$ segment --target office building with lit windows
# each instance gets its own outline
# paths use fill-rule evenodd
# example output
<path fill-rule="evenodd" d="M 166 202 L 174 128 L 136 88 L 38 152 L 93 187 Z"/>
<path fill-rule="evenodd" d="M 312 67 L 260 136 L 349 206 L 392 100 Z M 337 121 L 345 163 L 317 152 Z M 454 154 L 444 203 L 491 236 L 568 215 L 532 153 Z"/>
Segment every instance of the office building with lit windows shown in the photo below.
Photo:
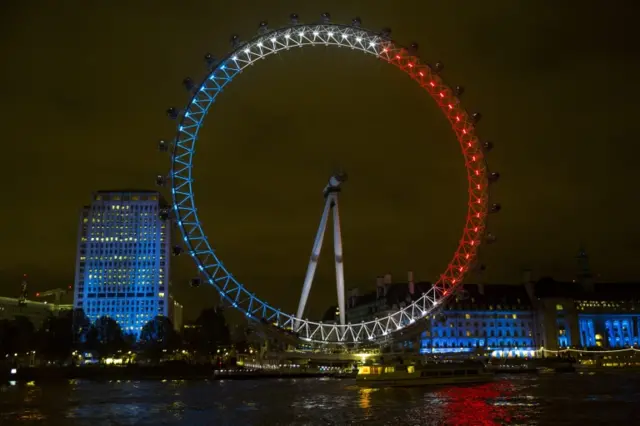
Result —
<path fill-rule="evenodd" d="M 640 348 L 640 282 L 616 283 L 596 282 L 592 273 L 588 255 L 582 246 L 576 258 L 578 272 L 575 279 L 570 282 L 558 282 L 548 276 L 531 285 L 534 305 L 537 311 L 540 327 L 540 345 L 550 350 L 556 350 L 568 348 L 586 348 L 600 350 L 620 349 L 632 347 Z"/>
<path fill-rule="evenodd" d="M 421 353 L 453 353 L 469 352 L 492 353 L 495 357 L 510 353 L 514 356 L 529 356 L 536 348 L 536 339 L 538 335 L 536 323 L 536 313 L 524 285 L 507 285 L 467 284 L 451 299 L 439 313 L 428 318 L 421 342 Z"/>
<path fill-rule="evenodd" d="M 541 330 L 540 345 L 551 350 L 568 348 L 617 349 L 632 347 L 640 348 L 640 283 L 597 283 L 586 281 L 558 282 L 548 277 L 540 280 L 535 285 L 536 302 Z"/>
<path fill-rule="evenodd" d="M 524 355 L 528 356 L 536 347 L 537 328 L 535 312 L 525 286 L 521 285 L 501 285 L 467 284 L 460 288 L 447 302 L 442 309 L 425 318 L 418 340 L 404 342 L 406 348 L 419 350 L 422 354 L 480 353 L 491 353 L 497 355 L 504 352 Z M 407 282 L 393 282 L 390 274 L 378 277 L 376 283 L 376 290 L 360 295 L 357 288 L 351 289 L 348 294 L 347 305 L 347 319 L 352 322 L 366 321 L 393 313 L 415 301 L 431 288 L 431 282 L 414 282 L 413 272 L 409 272 Z M 331 309 L 324 317 L 328 320 L 332 313 Z"/>
<path fill-rule="evenodd" d="M 169 316 L 169 290 L 170 224 L 168 205 L 159 192 L 140 190 L 96 191 L 90 206 L 83 208 L 80 216 L 74 296 L 74 307 L 82 309 L 92 322 L 103 316 L 110 317 L 119 323 L 124 333 L 130 333 L 138 336 L 145 323 L 157 316 Z"/>

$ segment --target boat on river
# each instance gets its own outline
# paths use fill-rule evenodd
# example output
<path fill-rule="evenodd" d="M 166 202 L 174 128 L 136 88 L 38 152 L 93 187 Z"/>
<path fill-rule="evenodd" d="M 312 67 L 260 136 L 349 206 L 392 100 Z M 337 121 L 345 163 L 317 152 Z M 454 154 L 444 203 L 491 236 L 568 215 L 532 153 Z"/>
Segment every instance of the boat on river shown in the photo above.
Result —
<path fill-rule="evenodd" d="M 359 367 L 356 382 L 359 386 L 376 387 L 394 387 L 425 386 L 471 384 L 486 383 L 494 380 L 494 374 L 485 370 L 484 365 L 479 362 L 462 362 L 458 363 L 448 362 L 441 363 L 411 364 L 407 365 L 402 363 L 383 365 L 366 365 Z"/>

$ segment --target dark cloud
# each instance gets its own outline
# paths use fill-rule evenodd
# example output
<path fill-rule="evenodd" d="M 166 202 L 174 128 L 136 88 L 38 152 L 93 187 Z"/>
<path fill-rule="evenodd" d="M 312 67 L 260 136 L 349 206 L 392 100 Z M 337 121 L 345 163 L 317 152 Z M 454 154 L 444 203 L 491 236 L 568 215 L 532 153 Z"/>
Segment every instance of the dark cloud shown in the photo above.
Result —
<path fill-rule="evenodd" d="M 456 247 L 465 213 L 466 194 L 464 170 L 456 142 L 433 102 L 402 74 L 376 60 L 346 51 L 319 47 L 283 53 L 249 69 L 226 90 L 211 111 L 198 146 L 195 175 L 199 213 L 216 248 L 230 269 L 256 292 L 289 310 L 295 305 L 322 207 L 321 190 L 331 170 L 342 166 L 351 174 L 341 198 L 347 281 L 350 285 L 371 286 L 375 275 L 389 271 L 403 277 L 409 268 L 425 279 L 437 277 Z M 487 281 L 516 281 L 524 265 L 541 273 L 570 277 L 576 266 L 573 257 L 581 241 L 585 242 L 598 272 L 606 279 L 634 279 L 637 249 L 636 140 L 638 49 L 631 37 L 634 17 L 626 2 L 506 1 L 390 2 L 344 0 L 323 5 L 341 22 L 359 14 L 368 28 L 393 27 L 395 38 L 405 43 L 418 41 L 421 53 L 428 61 L 444 60 L 448 82 L 466 85 L 465 104 L 484 113 L 480 134 L 497 143 L 490 164 L 505 177 L 493 193 L 505 209 L 490 225 L 501 241 L 483 253 Z M 152 187 L 155 174 L 168 168 L 168 159 L 155 153 L 155 141 L 176 133 L 162 112 L 170 105 L 180 106 L 188 100 L 179 83 L 185 76 L 204 77 L 203 53 L 225 54 L 232 32 L 249 38 L 263 18 L 278 26 L 294 10 L 310 22 L 322 11 L 296 3 L 175 1 L 130 2 L 3 2 L 0 6 L 0 53 L 6 65 L 0 68 L 0 113 L 3 120 L 4 208 L 0 214 L 2 250 L 0 275 L 2 294 L 14 294 L 22 271 L 29 272 L 36 289 L 62 285 L 73 279 L 78 210 L 98 188 Z M 191 291 L 184 283 L 195 271 L 186 257 L 175 262 L 173 275 L 177 296 L 195 309 L 215 301 L 212 290 Z M 312 297 L 313 310 L 319 315 L 335 299 L 329 237 Z"/>

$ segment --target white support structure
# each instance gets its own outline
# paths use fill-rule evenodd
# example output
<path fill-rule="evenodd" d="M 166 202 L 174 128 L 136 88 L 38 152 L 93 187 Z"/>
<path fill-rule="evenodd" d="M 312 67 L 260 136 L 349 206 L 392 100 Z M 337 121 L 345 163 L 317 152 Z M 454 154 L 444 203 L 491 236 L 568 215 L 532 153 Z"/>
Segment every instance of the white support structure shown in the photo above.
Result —
<path fill-rule="evenodd" d="M 297 312 L 297 318 L 302 319 L 314 277 L 323 242 L 329 216 L 332 211 L 333 216 L 334 236 L 334 247 L 336 278 L 337 295 L 340 320 L 340 325 L 345 325 L 346 318 L 345 303 L 344 276 L 343 255 L 338 204 L 338 196 L 341 184 L 345 182 L 347 178 L 346 174 L 341 173 L 332 176 L 324 190 L 325 203 L 319 227 L 317 232 L 305 278 Z"/>

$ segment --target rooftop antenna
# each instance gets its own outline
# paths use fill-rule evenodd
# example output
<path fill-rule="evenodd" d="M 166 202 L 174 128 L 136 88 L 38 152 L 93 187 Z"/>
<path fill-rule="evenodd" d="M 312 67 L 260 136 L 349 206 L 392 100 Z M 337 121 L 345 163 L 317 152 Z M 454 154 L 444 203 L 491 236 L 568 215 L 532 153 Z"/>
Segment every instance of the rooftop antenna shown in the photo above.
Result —
<path fill-rule="evenodd" d="M 20 287 L 20 293 L 18 301 L 18 305 L 22 306 L 26 305 L 27 293 L 28 287 L 27 274 L 23 274 L 23 278 Z"/>
<path fill-rule="evenodd" d="M 577 256 L 578 268 L 578 282 L 589 291 L 593 289 L 593 277 L 589 260 L 585 245 L 582 242 L 579 247 L 579 251 Z"/>

